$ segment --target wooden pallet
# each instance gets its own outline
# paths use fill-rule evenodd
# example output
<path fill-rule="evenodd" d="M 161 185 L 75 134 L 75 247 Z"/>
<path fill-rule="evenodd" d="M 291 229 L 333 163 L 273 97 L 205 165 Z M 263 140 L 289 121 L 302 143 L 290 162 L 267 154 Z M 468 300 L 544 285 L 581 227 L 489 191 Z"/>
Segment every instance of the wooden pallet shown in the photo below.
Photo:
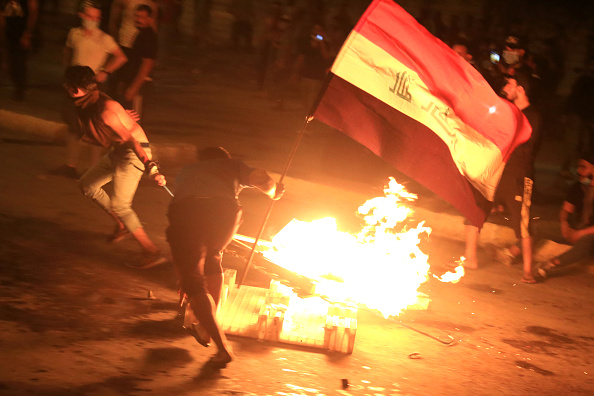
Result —
<path fill-rule="evenodd" d="M 224 302 L 222 299 L 218 316 L 218 321 L 226 334 L 241 336 L 262 340 L 303 346 L 352 354 L 357 328 L 357 308 L 343 303 L 329 303 L 318 297 L 301 298 L 294 294 L 291 289 L 273 280 L 269 289 L 248 286 L 234 287 L 235 270 L 225 270 Z"/>

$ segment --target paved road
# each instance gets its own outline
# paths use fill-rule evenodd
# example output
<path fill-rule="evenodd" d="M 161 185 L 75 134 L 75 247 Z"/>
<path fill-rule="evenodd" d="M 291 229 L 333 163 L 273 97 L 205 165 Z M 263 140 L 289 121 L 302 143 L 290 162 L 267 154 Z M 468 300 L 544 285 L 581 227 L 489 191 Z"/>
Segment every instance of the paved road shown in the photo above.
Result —
<path fill-rule="evenodd" d="M 484 268 L 468 274 L 458 285 L 442 284 L 432 279 L 420 289 L 433 298 L 430 311 L 408 312 L 401 318 L 407 325 L 443 340 L 455 338 L 451 347 L 375 314 L 361 310 L 354 354 L 348 355 L 300 349 L 242 338 L 232 338 L 237 360 L 219 374 L 200 372 L 210 353 L 182 332 L 175 318 L 175 280 L 170 266 L 139 272 L 123 266 L 137 258 L 137 248 L 131 241 L 113 247 L 104 242 L 112 226 L 100 210 L 81 196 L 73 180 L 44 176 L 44 172 L 62 156 L 64 147 L 4 142 L 0 143 L 0 166 L 2 170 L 0 204 L 0 283 L 0 395 L 208 395 L 465 394 L 589 394 L 594 390 L 591 325 L 594 313 L 592 275 L 583 271 L 537 285 L 519 284 L 520 267 L 504 267 L 484 256 Z M 343 216 L 361 202 L 348 202 L 350 197 L 329 197 L 318 190 L 309 191 L 306 198 L 289 190 L 285 199 L 280 201 L 271 219 L 271 229 L 281 227 L 292 215 L 315 218 L 325 212 Z M 134 205 L 147 230 L 166 252 L 163 234 L 168 197 L 164 190 L 142 183 Z M 256 193 L 248 193 L 242 198 L 247 217 L 241 232 L 253 233 L 268 202 Z M 430 262 L 436 265 L 462 253 L 462 244 L 435 239 L 428 246 Z M 154 292 L 156 300 L 146 300 L 148 289 Z M 341 379 L 347 379 L 351 386 L 343 391 Z M 236 265 L 230 257 L 225 265 Z"/>
<path fill-rule="evenodd" d="M 236 395 L 399 394 L 524 394 L 532 391 L 544 394 L 591 394 L 594 389 L 590 356 L 594 342 L 591 336 L 593 277 L 586 268 L 536 286 L 519 284 L 520 268 L 500 266 L 482 249 L 482 269 L 468 274 L 457 286 L 431 280 L 420 289 L 433 299 L 430 311 L 408 312 L 401 319 L 408 325 L 427 334 L 457 341 L 449 347 L 423 334 L 369 312 L 360 312 L 355 352 L 351 356 L 298 349 L 240 338 L 232 339 L 238 359 L 219 375 L 205 376 L 200 370 L 210 353 L 184 334 L 175 320 L 175 283 L 171 266 L 140 272 L 124 267 L 137 259 L 137 247 L 129 241 L 113 247 L 104 243 L 112 224 L 95 205 L 83 199 L 73 181 L 44 175 L 47 170 L 62 164 L 64 147 L 35 143 L 18 128 L 1 132 L 0 155 L 0 261 L 0 395 L 130 395 L 141 394 Z M 280 172 L 303 120 L 299 108 L 280 113 L 269 111 L 270 101 L 250 89 L 250 57 L 221 51 L 202 57 L 178 58 L 173 66 L 161 71 L 154 98 L 149 101 L 145 125 L 160 152 L 166 174 L 173 179 L 180 165 L 192 159 L 194 145 L 220 144 L 254 165 Z M 287 196 L 275 206 L 266 234 L 273 234 L 294 217 L 305 221 L 333 215 L 346 230 L 359 224 L 354 212 L 367 199 L 379 194 L 390 169 L 339 133 L 319 126 L 306 136 L 287 180 Z M 33 116 L 34 120 L 59 120 L 59 49 L 63 41 L 58 30 L 47 36 L 47 46 L 33 63 L 35 86 L 26 104 L 7 103 L 8 89 L 0 87 L 0 105 L 5 111 Z M 547 139 L 539 157 L 534 211 L 540 236 L 547 239 L 559 238 L 555 218 L 565 184 L 554 175 L 559 158 L 558 141 Z M 437 266 L 463 254 L 458 232 L 461 220 L 450 207 L 410 182 L 420 193 L 419 212 L 436 230 L 426 248 L 431 265 Z M 167 252 L 163 233 L 168 195 L 161 189 L 142 183 L 134 204 L 151 237 Z M 242 201 L 247 212 L 240 232 L 253 236 L 269 203 L 255 192 L 245 192 Z M 488 241 L 504 241 L 505 227 L 486 228 L 482 236 Z M 238 263 L 228 256 L 224 265 L 237 267 Z M 341 379 L 348 379 L 351 386 L 343 391 Z M 249 282 L 263 281 L 255 272 Z M 150 289 L 157 300 L 145 299 Z"/>

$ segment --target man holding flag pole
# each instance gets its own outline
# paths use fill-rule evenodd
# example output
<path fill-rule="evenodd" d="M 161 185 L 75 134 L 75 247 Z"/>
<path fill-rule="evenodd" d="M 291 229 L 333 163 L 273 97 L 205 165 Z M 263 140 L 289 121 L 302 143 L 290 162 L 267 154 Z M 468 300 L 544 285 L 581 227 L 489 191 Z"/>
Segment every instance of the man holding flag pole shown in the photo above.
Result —
<path fill-rule="evenodd" d="M 540 128 L 540 115 L 530 101 L 530 95 L 534 88 L 534 78 L 525 71 L 517 71 L 514 76 L 508 76 L 501 93 L 525 114 L 533 128 L 531 138 L 516 148 L 510 157 L 501 178 L 496 195 L 498 201 L 504 203 L 510 214 L 511 223 L 520 244 L 499 251 L 498 257 L 500 261 L 507 265 L 511 265 L 516 256 L 522 255 L 523 261 L 523 276 L 521 281 L 525 283 L 536 283 L 533 273 L 532 240 L 532 232 L 530 210 L 534 176 L 534 147 L 539 135 Z M 467 223 L 465 233 L 466 239 L 465 268 L 478 268 L 477 248 L 479 229 Z"/>
<path fill-rule="evenodd" d="M 496 94 L 476 69 L 428 31 L 403 9 L 391 0 L 373 0 L 341 48 L 326 80 L 325 85 L 308 117 L 297 140 L 298 144 L 310 120 L 315 118 L 341 131 L 408 176 L 424 185 L 455 207 L 478 229 L 482 226 L 494 200 L 495 192 L 507 161 L 515 148 L 530 138 L 532 129 L 527 119 L 517 106 Z"/>

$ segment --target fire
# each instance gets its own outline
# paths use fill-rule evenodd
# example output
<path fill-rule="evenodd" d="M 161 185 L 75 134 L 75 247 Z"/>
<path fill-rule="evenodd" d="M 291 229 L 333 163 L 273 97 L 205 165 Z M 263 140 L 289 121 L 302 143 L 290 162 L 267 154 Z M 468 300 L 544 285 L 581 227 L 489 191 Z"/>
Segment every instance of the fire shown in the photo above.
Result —
<path fill-rule="evenodd" d="M 339 231 L 335 219 L 327 218 L 306 222 L 294 219 L 272 239 L 272 248 L 264 252 L 266 257 L 282 267 L 316 280 L 316 293 L 327 296 L 336 301 L 348 301 L 355 302 L 380 311 L 386 317 L 399 315 L 403 310 L 417 302 L 418 287 L 429 279 L 428 256 L 417 247 L 421 239 L 429 236 L 431 230 L 422 222 L 413 227 L 409 218 L 414 211 L 402 203 L 414 201 L 417 197 L 409 192 L 391 177 L 384 191 L 385 196 L 370 199 L 357 210 L 362 216 L 365 224 L 357 235 Z M 446 275 L 439 280 L 445 281 Z M 461 276 L 457 271 L 456 276 Z"/>
<path fill-rule="evenodd" d="M 465 257 L 461 257 L 459 261 L 457 261 L 458 266 L 454 270 L 454 272 L 447 272 L 440 277 L 434 274 L 433 277 L 437 279 L 442 282 L 448 282 L 453 284 L 458 283 L 465 274 L 463 263 L 465 261 Z"/>

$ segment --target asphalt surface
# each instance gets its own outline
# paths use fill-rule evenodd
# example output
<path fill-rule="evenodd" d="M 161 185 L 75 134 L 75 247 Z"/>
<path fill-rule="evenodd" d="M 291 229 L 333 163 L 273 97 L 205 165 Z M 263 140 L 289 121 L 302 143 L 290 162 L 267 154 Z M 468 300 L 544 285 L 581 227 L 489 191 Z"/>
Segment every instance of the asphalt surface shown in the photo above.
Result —
<path fill-rule="evenodd" d="M 443 284 L 432 278 L 419 289 L 433 300 L 428 311 L 408 311 L 399 318 L 387 319 L 363 309 L 359 311 L 357 336 L 352 356 L 236 337 L 230 339 L 238 359 L 219 373 L 202 369 L 211 351 L 200 346 L 182 331 L 176 316 L 176 283 L 171 265 L 140 271 L 126 267 L 139 259 L 139 248 L 129 240 L 113 246 L 105 242 L 113 227 L 100 209 L 82 197 L 74 180 L 46 175 L 47 167 L 63 155 L 63 147 L 5 142 L 0 144 L 0 164 L 4 170 L 0 185 L 0 225 L 2 265 L 0 269 L 0 394 L 5 395 L 299 395 L 482 394 L 590 394 L 594 388 L 591 358 L 594 342 L 591 336 L 593 286 L 592 275 L 584 268 L 537 285 L 520 284 L 521 268 L 501 266 L 482 250 L 482 269 L 468 273 L 459 284 Z M 348 208 L 357 205 L 346 197 L 328 196 L 317 190 L 309 191 L 309 201 L 290 188 L 270 218 L 271 231 L 286 224 L 289 217 L 314 218 L 329 214 L 347 218 Z M 147 182 L 140 185 L 134 205 L 150 236 L 167 252 L 164 237 L 168 194 Z M 258 193 L 246 193 L 241 197 L 246 215 L 240 232 L 250 236 L 256 231 L 269 201 Z M 424 248 L 434 271 L 463 251 L 463 244 L 434 237 Z M 243 263 L 228 255 L 224 266 L 240 268 Z M 263 280 L 254 270 L 246 283 L 255 286 Z M 343 390 L 343 378 L 351 385 Z M 147 298 L 150 290 L 156 299 Z"/>
<path fill-rule="evenodd" d="M 32 88 L 25 103 L 10 103 L 8 86 L 0 86 L 0 166 L 3 171 L 0 180 L 0 284 L 0 395 L 125 395 L 148 394 L 228 395 L 411 394 L 591 394 L 594 390 L 592 375 L 592 276 L 587 265 L 537 285 L 522 285 L 520 266 L 505 267 L 493 260 L 491 247 L 512 243 L 514 233 L 502 224 L 489 224 L 483 230 L 480 269 L 467 274 L 459 284 L 443 284 L 432 278 L 420 288 L 433 300 L 428 311 L 410 311 L 394 320 L 361 309 L 354 353 L 350 355 L 298 348 L 235 337 L 231 340 L 238 359 L 219 373 L 204 371 L 203 366 L 211 352 L 183 333 L 176 317 L 176 286 L 171 265 L 140 272 L 125 266 L 138 260 L 138 249 L 130 240 L 114 246 L 105 243 L 112 226 L 99 208 L 83 198 L 73 180 L 46 174 L 63 162 L 64 148 L 60 143 L 60 50 L 65 27 L 48 29 L 43 49 L 32 58 Z M 179 57 L 158 72 L 153 96 L 147 99 L 144 126 L 171 182 L 182 165 L 192 160 L 197 146 L 222 145 L 251 165 L 281 173 L 302 124 L 304 114 L 294 100 L 285 112 L 271 111 L 272 101 L 253 89 L 253 56 L 219 49 L 208 53 L 177 52 Z M 294 217 L 305 221 L 333 215 L 342 229 L 353 230 L 360 223 L 354 212 L 365 200 L 380 194 L 388 175 L 394 175 L 421 196 L 415 207 L 418 217 L 434 229 L 431 240 L 423 245 L 434 271 L 463 253 L 461 218 L 450 206 L 398 173 L 336 131 L 314 124 L 305 136 L 286 180 L 287 194 L 274 208 L 265 235 L 273 235 Z M 552 135 L 545 143 L 537 161 L 536 193 L 533 216 L 537 218 L 538 254 L 549 257 L 562 249 L 555 219 L 567 184 L 557 176 L 560 144 Z M 133 203 L 150 236 L 167 253 L 164 234 L 168 193 L 143 181 Z M 240 233 L 254 236 L 269 204 L 265 197 L 246 191 L 241 198 L 246 214 Z M 228 256 L 224 265 L 241 267 L 241 263 Z M 263 280 L 255 271 L 248 280 L 253 285 Z M 88 166 L 83 158 L 79 171 Z M 150 290 L 157 299 L 147 299 Z"/>

